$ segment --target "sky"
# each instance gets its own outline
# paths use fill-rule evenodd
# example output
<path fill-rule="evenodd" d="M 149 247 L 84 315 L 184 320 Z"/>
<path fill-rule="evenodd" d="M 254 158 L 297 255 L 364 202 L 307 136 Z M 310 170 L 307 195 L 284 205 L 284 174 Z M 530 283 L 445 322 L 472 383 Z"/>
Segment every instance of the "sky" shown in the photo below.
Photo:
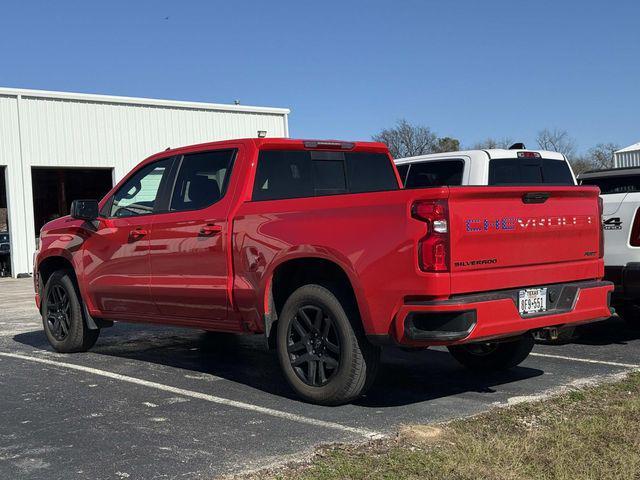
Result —
<path fill-rule="evenodd" d="M 607 1 L 575 0 L 343 1 L 144 0 L 74 1 L 4 0 L 0 15 L 0 86 L 222 103 L 239 100 L 242 104 L 291 108 L 290 133 L 292 137 L 364 140 L 401 119 L 431 128 L 437 135 L 456 137 L 466 147 L 487 137 L 509 137 L 533 147 L 537 131 L 546 128 L 567 129 L 581 153 L 597 143 L 612 142 L 625 146 L 640 141 L 640 2 L 636 0 Z"/>

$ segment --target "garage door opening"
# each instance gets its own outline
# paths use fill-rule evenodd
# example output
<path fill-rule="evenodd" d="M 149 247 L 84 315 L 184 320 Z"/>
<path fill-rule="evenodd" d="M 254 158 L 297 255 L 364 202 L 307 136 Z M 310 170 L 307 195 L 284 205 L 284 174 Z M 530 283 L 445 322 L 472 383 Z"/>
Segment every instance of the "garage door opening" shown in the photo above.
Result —
<path fill-rule="evenodd" d="M 10 264 L 11 266 L 10 257 L 9 224 L 7 204 L 6 185 L 6 167 L 0 167 L 0 277 L 10 276 Z"/>
<path fill-rule="evenodd" d="M 101 199 L 112 187 L 112 169 L 54 168 L 33 167 L 32 172 L 32 182 L 34 210 L 35 231 L 37 235 L 44 224 L 52 220 L 69 214 L 71 202 L 78 199 Z"/>

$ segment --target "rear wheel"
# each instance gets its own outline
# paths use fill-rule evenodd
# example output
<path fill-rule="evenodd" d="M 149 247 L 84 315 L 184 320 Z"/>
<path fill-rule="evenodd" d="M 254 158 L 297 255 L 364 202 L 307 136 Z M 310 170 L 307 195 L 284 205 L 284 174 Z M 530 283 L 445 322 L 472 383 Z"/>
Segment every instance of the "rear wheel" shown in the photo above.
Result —
<path fill-rule="evenodd" d="M 83 316 L 81 303 L 74 280 L 71 273 L 64 270 L 60 270 L 53 273 L 48 280 L 43 293 L 42 315 L 44 330 L 50 344 L 58 352 L 67 353 L 85 351 L 92 347 L 97 340 L 100 330 L 90 330 L 87 326 Z"/>
<path fill-rule="evenodd" d="M 473 343 L 448 347 L 449 351 L 456 360 L 467 368 L 477 371 L 487 371 L 506 370 L 515 367 L 525 360 L 533 348 L 535 343 L 532 335 L 528 334 L 512 341 L 496 342 Z"/>
<path fill-rule="evenodd" d="M 330 290 L 318 285 L 306 285 L 297 289 L 287 300 L 278 319 L 277 332 L 277 347 L 279 360 L 287 381 L 299 396 L 310 402 L 328 405 L 342 404 L 353 400 L 364 394 L 374 380 L 379 362 L 380 350 L 369 343 L 359 331 L 358 324 L 352 325 L 360 319 L 347 302 L 341 302 Z"/>
<path fill-rule="evenodd" d="M 615 308 L 617 315 L 625 321 L 630 327 L 635 328 L 640 328 L 640 307 L 636 302 L 627 301 L 620 305 Z"/>

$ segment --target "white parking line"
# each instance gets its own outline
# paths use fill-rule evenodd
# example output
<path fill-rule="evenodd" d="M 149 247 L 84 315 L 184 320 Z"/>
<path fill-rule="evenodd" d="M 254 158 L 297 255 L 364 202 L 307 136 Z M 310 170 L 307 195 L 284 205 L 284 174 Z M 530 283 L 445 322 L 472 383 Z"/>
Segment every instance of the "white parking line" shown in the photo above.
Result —
<path fill-rule="evenodd" d="M 237 408 L 309 425 L 351 433 L 370 439 L 376 439 L 384 437 L 382 433 L 374 431 L 311 418 L 295 414 L 219 397 L 199 392 L 188 390 L 102 370 L 89 367 L 19 354 L 4 352 L 0 352 L 0 356 L 18 359 L 75 370 L 155 389 L 231 407 Z"/>
<path fill-rule="evenodd" d="M 581 358 L 558 355 L 551 354 L 535 353 L 531 352 L 530 355 L 539 357 L 565 360 L 585 363 L 598 364 L 613 366 L 632 369 L 640 369 L 640 365 L 615 362 L 600 360 Z"/>

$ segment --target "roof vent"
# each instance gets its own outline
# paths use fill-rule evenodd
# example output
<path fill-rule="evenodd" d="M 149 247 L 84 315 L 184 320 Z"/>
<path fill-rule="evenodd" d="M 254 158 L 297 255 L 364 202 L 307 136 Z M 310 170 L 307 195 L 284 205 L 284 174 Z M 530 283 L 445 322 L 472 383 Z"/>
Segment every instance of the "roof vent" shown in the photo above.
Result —
<path fill-rule="evenodd" d="M 509 150 L 523 150 L 526 148 L 524 143 L 513 143 L 509 148 Z"/>

